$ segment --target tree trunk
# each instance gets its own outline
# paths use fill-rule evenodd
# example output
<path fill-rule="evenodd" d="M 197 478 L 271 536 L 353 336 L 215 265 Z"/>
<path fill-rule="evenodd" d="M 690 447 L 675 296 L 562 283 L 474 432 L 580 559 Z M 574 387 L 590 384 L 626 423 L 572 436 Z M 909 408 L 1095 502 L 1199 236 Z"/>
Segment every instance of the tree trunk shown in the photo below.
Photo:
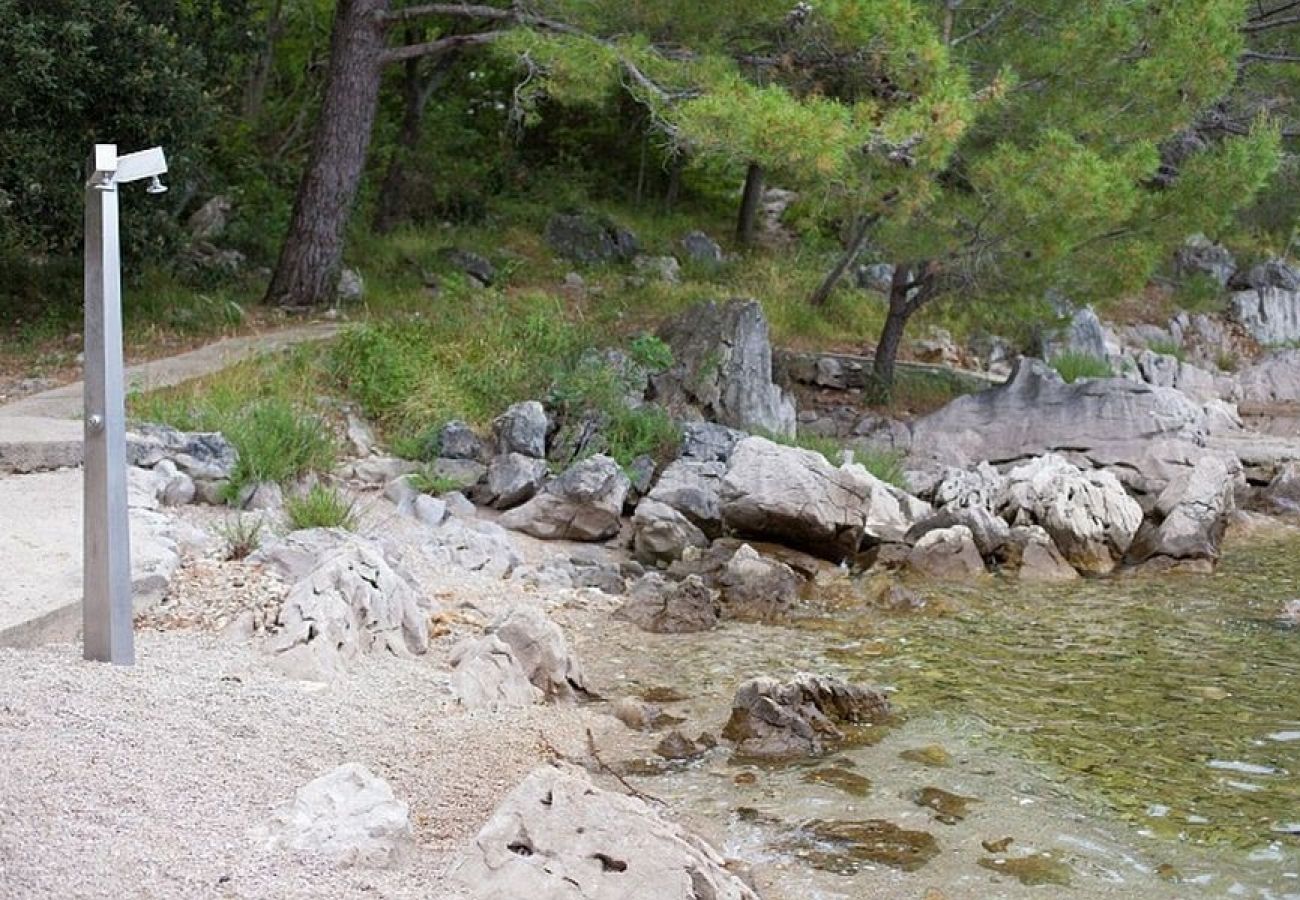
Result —
<path fill-rule="evenodd" d="M 753 245 L 756 221 L 764 190 L 764 169 L 756 163 L 751 162 L 748 166 L 737 223 L 736 239 L 739 246 L 748 247 Z"/>
<path fill-rule="evenodd" d="M 863 215 L 857 219 L 846 251 L 808 300 L 815 308 L 824 305 L 840 280 L 856 260 L 865 245 L 871 225 L 876 221 L 876 217 Z"/>
<path fill-rule="evenodd" d="M 402 87 L 404 106 L 403 119 L 397 142 L 383 178 L 376 207 L 374 229 L 381 234 L 389 232 L 407 216 L 407 168 L 418 147 L 421 136 L 423 117 L 432 94 L 444 80 L 454 58 L 454 52 L 440 57 L 433 63 L 431 70 L 422 71 L 421 59 L 405 60 Z M 408 43 L 414 43 L 417 38 L 408 34 Z"/>
<path fill-rule="evenodd" d="M 671 211 L 677 202 L 680 191 L 683 171 L 685 166 L 685 160 L 683 154 L 675 154 L 672 159 L 670 164 L 669 179 L 665 196 L 665 205 L 666 211 Z"/>
<path fill-rule="evenodd" d="M 287 308 L 325 305 L 332 299 L 342 255 L 345 231 L 364 168 L 378 103 L 381 57 L 385 45 L 381 14 L 388 10 L 390 0 L 339 0 L 334 21 L 325 94 L 306 168 L 296 196 L 290 227 L 267 293 L 267 301 Z"/>
<path fill-rule="evenodd" d="M 252 66 L 252 72 L 246 85 L 243 101 L 242 113 L 245 121 L 252 122 L 257 119 L 261 111 L 274 62 L 275 47 L 283 27 L 282 9 L 284 0 L 275 0 L 267 22 L 265 37 Z"/>
<path fill-rule="evenodd" d="M 879 399 L 887 399 L 894 385 L 897 356 L 906 325 L 912 316 L 936 294 L 938 282 L 934 266 L 927 262 L 914 267 L 903 264 L 896 265 L 890 287 L 888 313 L 874 354 L 873 365 L 873 383 Z M 920 273 L 914 280 L 913 272 Z"/>

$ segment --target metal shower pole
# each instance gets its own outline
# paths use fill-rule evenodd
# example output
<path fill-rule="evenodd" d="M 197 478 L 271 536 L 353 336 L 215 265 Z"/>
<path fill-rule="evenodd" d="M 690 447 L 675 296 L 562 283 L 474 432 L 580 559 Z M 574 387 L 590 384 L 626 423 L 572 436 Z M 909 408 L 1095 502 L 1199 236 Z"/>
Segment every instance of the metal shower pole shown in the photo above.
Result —
<path fill-rule="evenodd" d="M 115 144 L 96 144 L 85 189 L 84 472 L 83 658 L 125 665 L 134 664 L 133 615 L 130 562 L 125 429 L 125 384 L 122 337 L 118 184 L 150 177 L 150 193 L 165 191 L 157 177 L 168 170 L 162 149 L 156 148 L 118 157 Z"/>

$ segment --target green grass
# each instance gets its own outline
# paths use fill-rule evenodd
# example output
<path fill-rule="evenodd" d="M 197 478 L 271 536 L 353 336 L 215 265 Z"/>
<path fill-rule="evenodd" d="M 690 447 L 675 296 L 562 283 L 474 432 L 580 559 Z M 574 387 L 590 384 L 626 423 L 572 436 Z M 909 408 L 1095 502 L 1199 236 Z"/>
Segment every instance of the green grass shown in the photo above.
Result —
<path fill-rule="evenodd" d="M 1113 376 L 1113 371 L 1110 365 L 1106 360 L 1081 352 L 1065 352 L 1051 360 L 1051 365 L 1061 376 L 1064 381 L 1071 383 L 1084 378 L 1105 378 Z"/>
<path fill-rule="evenodd" d="M 424 468 L 407 476 L 408 482 L 413 489 L 420 493 L 438 496 L 463 489 L 462 482 L 454 478 L 434 472 L 431 468 Z"/>
<path fill-rule="evenodd" d="M 351 531 L 357 529 L 358 519 L 355 501 L 344 496 L 338 489 L 317 483 L 304 493 L 286 497 L 284 508 L 289 525 L 294 530 L 314 528 L 342 528 Z"/>
<path fill-rule="evenodd" d="M 242 560 L 260 548 L 264 525 L 263 520 L 258 516 L 248 516 L 236 514 L 216 525 L 215 530 L 223 543 L 223 559 L 228 560 Z"/>
<path fill-rule="evenodd" d="M 851 447 L 854 463 L 861 465 L 871 474 L 879 479 L 904 490 L 910 490 L 903 467 L 904 454 L 898 452 L 858 446 Z M 842 465 L 846 448 L 843 441 L 825 436 L 807 433 L 798 433 L 793 438 L 766 432 L 761 435 L 781 445 L 796 447 L 817 453 L 834 466 Z"/>
<path fill-rule="evenodd" d="M 1157 354 L 1174 357 L 1180 362 L 1185 362 L 1186 358 L 1186 352 L 1183 346 L 1175 340 L 1161 340 L 1157 340 L 1149 341 L 1147 345 L 1148 349 Z"/>
<path fill-rule="evenodd" d="M 1172 301 L 1176 307 L 1191 313 L 1218 313 L 1224 310 L 1226 303 L 1226 293 L 1224 288 L 1211 276 L 1198 272 L 1187 277 L 1175 286 Z"/>

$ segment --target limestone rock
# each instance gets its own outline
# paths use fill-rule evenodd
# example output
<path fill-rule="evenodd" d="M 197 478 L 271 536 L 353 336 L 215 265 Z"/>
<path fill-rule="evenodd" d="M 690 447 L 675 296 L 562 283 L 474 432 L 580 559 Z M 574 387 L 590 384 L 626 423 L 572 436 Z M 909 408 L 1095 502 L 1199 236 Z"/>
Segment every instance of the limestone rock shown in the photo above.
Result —
<path fill-rule="evenodd" d="M 709 539 L 684 515 L 671 507 L 654 499 L 647 498 L 638 503 L 632 519 L 633 535 L 633 551 L 636 559 L 647 564 L 670 562 L 681 557 L 688 547 L 706 547 Z"/>
<path fill-rule="evenodd" d="M 745 432 L 716 423 L 706 422 L 687 422 L 682 425 L 683 435 L 680 456 L 686 459 L 726 463 L 730 458 L 736 444 L 746 436 Z"/>
<path fill-rule="evenodd" d="M 618 533 L 623 505 L 631 483 L 616 462 L 607 456 L 597 455 L 576 463 L 547 485 L 543 492 L 521 506 L 506 513 L 500 520 L 505 527 L 525 532 L 539 538 L 596 541 L 608 539 Z"/>
<path fill-rule="evenodd" d="M 488 287 L 492 285 L 496 277 L 496 271 L 490 260 L 475 252 L 455 247 L 446 247 L 439 251 L 439 257 L 448 267 L 465 275 L 482 287 Z"/>
<path fill-rule="evenodd" d="M 127 460 L 129 465 L 152 468 L 165 459 L 171 461 L 177 469 L 196 481 L 215 481 L 231 478 L 238 460 L 238 452 L 220 432 L 182 432 L 168 426 L 145 423 L 133 426 L 127 440 Z"/>
<path fill-rule="evenodd" d="M 722 486 L 722 514 L 727 527 L 743 534 L 790 544 L 838 560 L 856 552 L 865 534 L 877 481 L 861 466 L 834 467 L 816 452 L 783 446 L 763 438 L 749 437 L 738 443 Z"/>
<path fill-rule="evenodd" d="M 1000 505 L 1003 515 L 1014 524 L 1037 524 L 1042 526 L 1065 557 L 1076 569 L 1087 574 L 1108 574 L 1124 557 L 1143 519 L 1143 512 L 1139 504 L 1129 496 L 1114 475 L 1107 471 L 1082 471 L 1059 456 L 1049 454 L 1010 470 L 1007 487 Z"/>
<path fill-rule="evenodd" d="M 1266 286 L 1258 289 L 1238 292 L 1230 297 L 1229 315 L 1260 343 L 1266 345 L 1279 345 L 1300 339 L 1300 289 L 1287 290 L 1279 287 Z"/>
<path fill-rule="evenodd" d="M 1013 569 L 1021 581 L 1044 582 L 1076 581 L 1080 576 L 1068 562 L 1044 529 L 1036 525 L 1012 527 L 1004 549 L 1004 562 L 1008 568 Z"/>
<path fill-rule="evenodd" d="M 486 450 L 482 441 L 468 424 L 459 420 L 452 420 L 443 425 L 438 434 L 438 456 L 445 458 L 481 461 L 486 455 Z"/>
<path fill-rule="evenodd" d="M 1010 539 L 1010 528 L 1004 519 L 990 511 L 989 507 L 974 504 L 966 506 L 951 504 L 912 527 L 905 535 L 905 541 L 915 544 L 926 534 L 935 530 L 963 526 L 969 530 L 980 555 L 985 558 L 994 557 Z"/>
<path fill-rule="evenodd" d="M 724 256 L 721 246 L 705 233 L 697 230 L 686 234 L 680 241 L 681 246 L 686 255 L 692 262 L 710 267 L 718 267 L 724 260 Z"/>
<path fill-rule="evenodd" d="M 491 505 L 498 509 L 511 509 L 533 498 L 544 484 L 548 470 L 547 461 L 515 453 L 509 453 L 494 457 L 488 466 L 487 479 L 487 494 Z"/>
<path fill-rule="evenodd" d="M 1226 248 L 1209 240 L 1206 236 L 1198 234 L 1189 237 L 1175 255 L 1175 269 L 1182 276 L 1199 274 L 1210 277 L 1222 287 L 1227 286 L 1237 269 L 1237 263 L 1231 252 Z"/>
<path fill-rule="evenodd" d="M 724 860 L 702 840 L 664 819 L 642 800 L 596 787 L 585 773 L 573 768 L 544 767 L 532 773 L 504 799 L 492 816 L 451 868 L 451 879 L 465 890 L 469 900 L 730 900 L 759 900 L 756 894 L 725 868 Z"/>
<path fill-rule="evenodd" d="M 931 530 L 924 534 L 911 549 L 907 561 L 908 567 L 919 574 L 936 579 L 965 579 L 985 574 L 985 566 L 970 529 L 962 524 L 950 527 Z"/>
<path fill-rule="evenodd" d="M 744 682 L 737 688 L 730 717 L 722 733 L 724 738 L 732 742 L 741 757 L 784 758 L 824 753 L 845 736 L 838 725 L 882 722 L 891 714 L 888 700 L 880 692 L 847 683 L 840 679 L 801 673 L 790 682 L 782 683 L 771 677 L 757 677 Z"/>
<path fill-rule="evenodd" d="M 294 799 L 278 806 L 268 821 L 254 830 L 255 837 L 269 850 L 284 849 L 322 855 L 341 865 L 387 867 L 398 863 L 408 853 L 413 841 L 407 804 L 396 799 L 387 783 L 359 763 L 347 763 L 309 782 L 296 792 Z"/>
<path fill-rule="evenodd" d="M 798 594 L 803 581 L 788 565 L 762 556 L 747 544 L 743 544 L 733 555 L 719 575 L 717 580 L 721 591 L 722 613 L 727 618 L 745 621 L 770 621 L 791 609 L 798 601 Z"/>
<path fill-rule="evenodd" d="M 675 365 L 651 378 L 655 399 L 681 418 L 701 418 L 744 430 L 759 430 L 792 437 L 796 426 L 795 401 L 772 381 L 772 355 L 767 323 L 760 305 L 754 300 L 733 300 L 721 305 L 710 302 L 694 307 L 662 327 L 658 335 L 671 347 Z"/>
<path fill-rule="evenodd" d="M 672 462 L 662 473 L 647 497 L 678 511 L 710 538 L 718 536 L 722 530 L 721 494 L 723 481 L 728 467 L 722 462 L 683 458 Z"/>
<path fill-rule="evenodd" d="M 292 585 L 276 619 L 277 631 L 270 645 L 278 663 L 291 674 L 311 680 L 329 680 L 343 672 L 347 662 L 363 653 L 386 651 L 403 656 L 427 651 L 429 610 L 406 577 L 394 569 L 374 543 L 352 536 L 325 553 L 305 576 Z"/>
<path fill-rule="evenodd" d="M 643 278 L 670 284 L 679 284 L 681 280 L 681 267 L 676 258 L 672 256 L 653 256 L 639 255 L 633 261 L 633 269 Z"/>
<path fill-rule="evenodd" d="M 541 702 L 567 703 L 586 693 L 585 679 L 578 661 L 572 654 L 560 628 L 535 607 L 518 607 L 498 618 L 481 638 L 467 638 L 451 650 L 452 688 L 459 701 L 468 708 L 483 709 L 525 705 Z"/>
<path fill-rule="evenodd" d="M 512 405 L 492 422 L 496 454 L 518 453 L 532 458 L 543 459 L 546 455 L 546 441 L 549 423 L 543 405 L 536 401 L 526 401 Z"/>
<path fill-rule="evenodd" d="M 638 580 L 632 587 L 627 600 L 615 614 L 617 618 L 631 622 L 646 631 L 657 633 L 685 633 L 705 631 L 716 627 L 720 613 L 718 597 L 698 575 L 691 575 L 679 582 L 670 582 L 657 573 L 651 573 Z"/>
<path fill-rule="evenodd" d="M 583 214 L 557 214 L 550 219 L 545 230 L 545 242 L 559 256 L 581 264 L 590 265 L 613 262 L 626 262 L 635 257 L 638 247 L 637 240 L 632 233 L 605 219 Z"/>
<path fill-rule="evenodd" d="M 1194 465 L 1206 442 L 1205 414 L 1200 404 L 1178 391 L 1123 379 L 1091 379 L 1068 384 L 1038 360 L 1021 359 L 1006 385 L 956 399 L 943 408 L 914 422 L 910 468 L 934 470 L 948 465 L 966 469 L 981 461 L 1001 464 L 1053 452 L 1067 453 L 1092 467 L 1115 468 L 1129 486 L 1146 493 L 1158 493 L 1175 474 Z"/>
<path fill-rule="evenodd" d="M 1142 562 L 1155 557 L 1165 557 L 1176 560 L 1200 559 L 1214 562 L 1218 559 L 1220 546 L 1230 517 L 1235 508 L 1234 495 L 1234 480 L 1241 467 L 1233 460 L 1231 465 L 1222 456 L 1206 455 L 1189 472 L 1172 480 L 1157 499 L 1152 515 L 1159 519 L 1159 524 L 1148 523 L 1139 534 L 1129 554 L 1131 561 Z"/>
<path fill-rule="evenodd" d="M 507 531 L 497 523 L 464 518 L 454 514 L 431 532 L 427 553 L 434 561 L 490 577 L 506 577 L 521 561 Z"/>
<path fill-rule="evenodd" d="M 1236 377 L 1241 389 L 1241 402 L 1254 405 L 1265 405 L 1300 401 L 1300 349 L 1290 349 L 1273 353 L 1240 371 Z"/>
<path fill-rule="evenodd" d="M 1300 514 L 1300 463 L 1288 463 L 1281 468 L 1263 491 L 1262 496 L 1268 507 L 1277 514 L 1290 515 Z"/>

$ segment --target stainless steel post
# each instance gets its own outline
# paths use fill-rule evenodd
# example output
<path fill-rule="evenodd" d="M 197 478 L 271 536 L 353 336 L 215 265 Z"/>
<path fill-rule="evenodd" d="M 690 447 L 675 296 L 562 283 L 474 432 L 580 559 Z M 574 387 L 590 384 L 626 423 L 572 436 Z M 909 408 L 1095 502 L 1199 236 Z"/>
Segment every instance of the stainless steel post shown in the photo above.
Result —
<path fill-rule="evenodd" d="M 85 188 L 84 495 L 83 652 L 86 659 L 129 665 L 134 663 L 133 616 L 126 478 L 125 395 L 122 330 L 118 196 L 116 179 L 117 159 L 115 145 L 97 145 L 92 175 Z"/>

